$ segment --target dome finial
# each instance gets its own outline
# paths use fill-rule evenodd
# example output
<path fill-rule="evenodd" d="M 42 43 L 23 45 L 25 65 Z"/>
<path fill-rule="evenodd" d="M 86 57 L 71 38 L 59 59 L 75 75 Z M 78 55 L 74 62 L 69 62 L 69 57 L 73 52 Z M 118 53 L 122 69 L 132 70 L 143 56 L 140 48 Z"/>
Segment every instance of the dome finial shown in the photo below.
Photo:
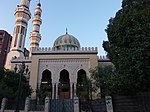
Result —
<path fill-rule="evenodd" d="M 38 4 L 37 5 L 41 7 L 41 5 L 40 0 L 38 0 Z"/>
<path fill-rule="evenodd" d="M 68 34 L 68 31 L 66 27 L 66 34 Z"/>

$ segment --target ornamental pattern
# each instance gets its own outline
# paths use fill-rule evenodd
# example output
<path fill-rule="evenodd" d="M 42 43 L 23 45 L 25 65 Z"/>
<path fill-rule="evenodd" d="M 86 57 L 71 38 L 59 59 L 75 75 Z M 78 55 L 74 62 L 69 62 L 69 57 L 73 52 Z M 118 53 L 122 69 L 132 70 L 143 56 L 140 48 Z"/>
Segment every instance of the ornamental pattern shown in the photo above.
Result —
<path fill-rule="evenodd" d="M 63 69 L 67 70 L 69 73 L 69 77 L 71 82 L 77 82 L 77 72 L 81 69 L 85 70 L 88 76 L 89 74 L 89 61 L 91 60 L 87 59 L 40 59 L 39 62 L 39 67 L 38 82 L 40 85 L 43 71 L 47 69 L 48 70 L 52 73 L 52 82 L 55 83 L 59 81 L 60 73 Z"/>
<path fill-rule="evenodd" d="M 52 62 L 56 63 L 67 62 L 81 62 L 79 63 L 84 62 L 89 62 L 89 59 L 40 59 L 40 62 Z"/>

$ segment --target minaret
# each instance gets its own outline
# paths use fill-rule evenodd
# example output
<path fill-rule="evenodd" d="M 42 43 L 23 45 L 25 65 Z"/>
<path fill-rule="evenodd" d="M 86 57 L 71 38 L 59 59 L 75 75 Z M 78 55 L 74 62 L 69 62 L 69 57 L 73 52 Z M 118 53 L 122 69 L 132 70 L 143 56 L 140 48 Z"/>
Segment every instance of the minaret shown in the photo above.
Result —
<path fill-rule="evenodd" d="M 17 57 L 22 58 L 24 57 L 24 51 L 25 39 L 27 30 L 28 22 L 31 17 L 31 14 L 29 9 L 30 1 L 31 0 L 20 0 L 20 4 L 18 5 L 16 10 L 15 10 L 14 14 L 16 18 L 16 22 L 15 22 L 13 35 L 10 51 L 7 56 L 7 58 L 5 66 L 6 69 L 11 69 L 11 60 L 13 57 Z"/>
<path fill-rule="evenodd" d="M 41 14 L 42 12 L 40 0 L 39 1 L 34 11 L 34 16 L 32 20 L 33 27 L 32 31 L 30 35 L 30 55 L 31 57 L 33 48 L 38 48 L 39 47 L 39 43 L 41 39 L 40 30 L 40 26 L 42 23 Z"/>

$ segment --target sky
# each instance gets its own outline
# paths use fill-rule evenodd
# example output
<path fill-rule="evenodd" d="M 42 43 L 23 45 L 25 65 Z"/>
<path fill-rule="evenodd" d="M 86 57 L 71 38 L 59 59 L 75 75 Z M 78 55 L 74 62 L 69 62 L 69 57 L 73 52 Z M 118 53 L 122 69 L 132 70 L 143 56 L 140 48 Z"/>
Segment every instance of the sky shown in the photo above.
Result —
<path fill-rule="evenodd" d="M 102 44 L 104 40 L 107 40 L 107 35 L 105 31 L 106 27 L 107 29 L 108 22 L 110 18 L 115 16 L 116 13 L 121 7 L 122 0 L 41 0 L 42 10 L 42 23 L 40 32 L 42 37 L 42 38 L 40 42 L 40 47 L 52 47 L 55 40 L 60 36 L 66 33 L 66 28 L 68 29 L 68 33 L 72 35 L 77 38 L 80 43 L 81 47 L 98 47 L 98 55 L 106 55 L 106 53 L 103 49 Z M 14 27 L 15 21 L 15 16 L 13 15 L 15 10 L 17 6 L 20 2 L 20 0 L 0 0 L 0 30 L 6 30 L 10 35 L 11 33 L 12 36 Z M 32 20 L 34 12 L 34 9 L 36 5 L 38 0 L 31 0 L 30 7 L 30 11 L 32 15 L 32 16 L 28 24 L 28 28 L 27 33 L 25 45 L 26 48 L 29 49 L 30 42 L 29 39 L 30 32 L 32 31 Z"/>

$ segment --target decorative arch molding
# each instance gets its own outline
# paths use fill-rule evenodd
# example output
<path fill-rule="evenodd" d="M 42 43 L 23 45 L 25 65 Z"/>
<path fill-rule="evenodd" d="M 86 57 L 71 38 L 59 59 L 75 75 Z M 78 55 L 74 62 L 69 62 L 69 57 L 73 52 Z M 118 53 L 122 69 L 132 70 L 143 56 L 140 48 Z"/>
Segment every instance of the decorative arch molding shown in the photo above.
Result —
<path fill-rule="evenodd" d="M 59 75 L 60 73 L 60 72 L 64 70 L 68 71 L 69 74 L 71 74 L 71 71 L 69 67 L 65 65 L 65 66 L 60 67 L 57 72 Z"/>
<path fill-rule="evenodd" d="M 60 75 L 66 75 L 69 81 L 70 79 L 68 70 L 64 69 L 60 72 L 59 77 L 59 79 L 63 77 Z M 71 81 L 67 82 L 70 83 L 70 82 Z M 63 74 L 64 73 L 66 74 Z"/>
<path fill-rule="evenodd" d="M 87 73 L 87 69 L 85 68 L 78 68 L 76 71 L 77 75 L 78 73 L 78 72 L 82 70 L 85 71 L 86 75 Z"/>
<path fill-rule="evenodd" d="M 66 69 L 63 69 L 59 72 L 62 73 L 60 72 L 65 71 L 69 73 L 70 72 Z"/>
<path fill-rule="evenodd" d="M 41 64 L 39 68 L 39 73 L 41 73 L 46 70 L 48 70 L 53 74 L 54 73 L 54 69 L 53 68 L 48 66 L 49 65 L 45 66 L 41 66 Z"/>
<path fill-rule="evenodd" d="M 88 66 L 84 65 L 86 66 L 83 65 L 82 66 L 78 66 L 73 72 L 73 82 L 77 82 L 77 78 L 78 72 L 79 71 L 82 69 L 86 72 L 86 76 L 89 77 L 90 75 Z"/>
<path fill-rule="evenodd" d="M 77 74 L 81 71 L 85 72 L 86 75 L 88 73 L 83 69 L 79 69 L 81 70 L 78 70 Z"/>
<path fill-rule="evenodd" d="M 40 83 L 42 73 L 45 69 L 49 69 L 47 70 L 51 71 L 52 75 L 52 83 L 58 83 L 59 81 L 59 75 L 62 70 L 65 69 L 69 72 L 70 82 L 74 83 L 77 82 L 77 72 L 81 69 L 85 70 L 88 77 L 89 73 L 89 64 L 88 62 L 90 61 L 79 62 L 81 61 L 79 61 L 75 63 L 70 63 L 70 61 L 68 62 L 69 61 L 62 62 L 64 61 L 60 62 L 62 63 L 54 61 L 50 62 L 48 60 L 44 60 L 42 59 L 40 60 L 39 61 L 39 66 L 38 79 L 38 83 Z M 61 58 L 60 60 L 62 60 Z"/>
<path fill-rule="evenodd" d="M 47 69 L 43 71 L 42 74 L 41 83 L 43 79 L 43 81 L 48 81 L 49 78 L 49 81 L 52 80 L 51 74 L 52 75 L 51 71 L 50 71 Z"/>
<path fill-rule="evenodd" d="M 46 70 L 47 70 L 51 72 L 51 80 L 53 75 L 53 70 L 52 69 L 45 66 L 40 67 L 42 66 L 39 67 L 38 78 L 38 86 L 40 86 L 42 78 L 42 73 Z"/>
<path fill-rule="evenodd" d="M 79 66 L 78 66 L 74 69 L 73 74 L 76 75 L 77 75 L 77 72 L 82 69 L 85 71 L 86 71 L 86 74 L 88 70 L 89 72 L 89 69 L 87 65 L 81 65 Z"/>
<path fill-rule="evenodd" d="M 87 75 L 85 70 L 81 69 L 77 72 L 77 84 L 80 83 L 84 82 L 83 81 L 83 79 L 81 78 L 87 79 Z"/>
<path fill-rule="evenodd" d="M 47 63 L 40 63 L 39 66 L 38 78 L 38 82 L 40 85 L 41 82 L 40 81 L 42 77 L 42 72 L 47 69 L 47 70 L 51 71 L 52 83 L 55 83 L 59 81 L 59 80 L 58 76 L 59 78 L 58 70 L 63 66 L 59 64 L 60 65 L 54 65 Z"/>
<path fill-rule="evenodd" d="M 50 73 L 52 72 L 48 69 L 44 69 L 46 70 L 43 70 L 42 74 L 45 72 L 50 72 Z"/>
<path fill-rule="evenodd" d="M 46 68 L 47 69 L 43 70 L 43 72 L 47 72 L 45 71 L 52 72 L 50 70 Z"/>

